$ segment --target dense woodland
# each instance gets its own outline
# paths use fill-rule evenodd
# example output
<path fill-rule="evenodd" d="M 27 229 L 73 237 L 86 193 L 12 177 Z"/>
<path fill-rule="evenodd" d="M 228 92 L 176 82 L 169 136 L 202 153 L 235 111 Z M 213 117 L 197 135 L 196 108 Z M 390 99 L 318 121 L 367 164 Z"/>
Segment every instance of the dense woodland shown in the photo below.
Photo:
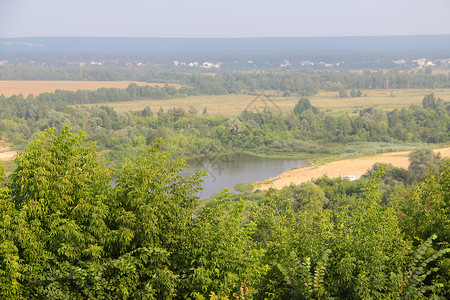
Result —
<path fill-rule="evenodd" d="M 191 88 L 195 93 L 212 95 L 234 93 L 250 93 L 265 90 L 274 90 L 307 96 L 315 93 L 319 90 L 335 91 L 356 89 L 392 89 L 415 88 L 450 88 L 450 74 L 438 74 L 432 75 L 430 69 L 403 71 L 396 70 L 384 71 L 363 71 L 359 72 L 341 71 L 286 70 L 281 70 L 246 72 L 224 72 L 220 71 L 212 73 L 201 72 L 185 73 L 160 69 L 156 67 L 68 67 L 64 68 L 50 67 L 16 66 L 0 66 L 0 80 L 75 80 L 112 81 L 125 80 L 162 83 L 177 83 Z M 138 95 L 129 94 L 122 99 L 123 95 L 116 95 L 116 99 L 113 93 L 108 101 L 127 101 Z M 66 100 L 70 103 L 80 103 L 79 100 Z M 141 97 L 149 97 L 142 93 Z"/>
<path fill-rule="evenodd" d="M 414 152 L 411 156 L 411 168 L 407 170 L 386 166 L 374 167 L 362 180 L 320 178 L 307 184 L 261 193 L 242 194 L 239 201 L 225 191 L 201 206 L 196 195 L 202 172 L 186 177 L 178 176 L 185 163 L 161 150 L 161 141 L 155 141 L 137 160 L 129 160 L 117 169 L 110 168 L 100 160 L 94 144 L 84 142 L 83 133 L 73 134 L 66 125 L 57 136 L 51 128 L 16 157 L 16 168 L 0 188 L 0 294 L 2 298 L 19 299 L 171 299 L 423 299 L 428 298 L 443 299 L 449 295 L 449 237 L 450 165 L 428 151 Z"/>

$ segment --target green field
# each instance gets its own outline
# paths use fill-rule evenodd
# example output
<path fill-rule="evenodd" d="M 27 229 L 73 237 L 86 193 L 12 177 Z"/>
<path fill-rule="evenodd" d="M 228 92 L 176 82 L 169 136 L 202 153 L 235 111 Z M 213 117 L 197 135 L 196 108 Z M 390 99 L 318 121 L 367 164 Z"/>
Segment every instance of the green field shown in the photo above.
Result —
<path fill-rule="evenodd" d="M 236 115 L 247 108 L 261 111 L 266 107 L 276 111 L 287 112 L 291 111 L 300 97 L 282 97 L 275 92 L 265 92 L 266 97 L 262 97 L 257 95 L 238 95 L 194 96 L 183 98 L 164 100 L 143 100 L 123 102 L 116 102 L 96 104 L 89 104 L 89 106 L 96 105 L 106 105 L 111 107 L 118 112 L 124 112 L 132 110 L 141 110 L 148 106 L 155 112 L 162 108 L 166 110 L 174 107 L 187 109 L 192 106 L 197 109 L 199 115 L 206 107 L 209 114 L 217 114 L 229 116 Z M 450 89 L 379 89 L 377 90 L 363 90 L 362 93 L 367 95 L 366 97 L 352 98 L 338 98 L 338 93 L 322 91 L 313 96 L 309 97 L 311 104 L 318 107 L 324 111 L 331 111 L 335 113 L 339 113 L 346 112 L 351 113 L 358 109 L 363 108 L 375 107 L 380 109 L 389 110 L 396 108 L 407 107 L 411 105 L 421 105 L 424 94 L 434 93 L 436 97 L 440 97 L 445 101 L 450 101 Z"/>

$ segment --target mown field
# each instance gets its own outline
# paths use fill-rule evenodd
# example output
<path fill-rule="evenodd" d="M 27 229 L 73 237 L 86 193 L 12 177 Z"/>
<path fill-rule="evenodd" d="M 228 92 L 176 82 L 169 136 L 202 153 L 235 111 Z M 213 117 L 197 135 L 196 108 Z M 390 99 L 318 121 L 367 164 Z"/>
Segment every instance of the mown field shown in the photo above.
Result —
<path fill-rule="evenodd" d="M 247 108 L 261 111 L 266 107 L 276 111 L 287 112 L 293 109 L 300 97 L 282 97 L 276 93 L 266 92 L 265 96 L 259 95 L 237 95 L 193 96 L 184 98 L 165 100 L 142 100 L 126 102 L 120 102 L 97 104 L 110 106 L 118 112 L 125 112 L 131 110 L 141 110 L 148 106 L 155 112 L 162 108 L 166 110 L 174 107 L 188 109 L 192 106 L 201 114 L 205 107 L 209 114 L 217 114 L 230 116 L 238 114 Z M 421 105 L 424 95 L 432 93 L 446 101 L 450 101 L 450 89 L 380 89 L 378 90 L 366 90 L 362 91 L 367 97 L 351 98 L 338 98 L 338 93 L 322 91 L 313 96 L 309 97 L 311 104 L 318 107 L 322 110 L 338 113 L 346 112 L 351 113 L 358 109 L 363 108 L 373 107 L 386 110 L 414 105 Z"/>
<path fill-rule="evenodd" d="M 11 96 L 15 94 L 21 94 L 25 96 L 31 94 L 36 95 L 47 92 L 53 92 L 56 90 L 68 90 L 72 91 L 83 90 L 95 90 L 102 87 L 109 88 L 126 88 L 130 83 L 134 83 L 138 85 L 163 86 L 166 84 L 162 83 L 152 83 L 128 81 L 35 81 L 13 80 L 0 80 L 0 95 Z"/>
<path fill-rule="evenodd" d="M 141 110 L 148 106 L 155 112 L 162 108 L 166 110 L 174 107 L 188 109 L 194 106 L 200 114 L 206 107 L 209 114 L 218 114 L 230 116 L 238 114 L 247 108 L 258 112 L 266 108 L 277 111 L 284 112 L 290 112 L 300 97 L 281 97 L 282 92 L 268 91 L 261 95 L 215 95 L 195 96 L 166 100 L 140 100 L 125 102 L 118 102 L 95 104 L 110 106 L 118 112 L 125 112 L 131 110 Z M 351 98 L 339 98 L 337 92 L 322 91 L 309 98 L 312 104 L 325 111 L 331 111 L 335 113 L 352 113 L 361 108 L 374 107 L 387 110 L 414 105 L 421 105 L 424 95 L 432 92 L 445 101 L 450 101 L 450 89 L 376 89 L 374 90 L 361 90 L 365 97 Z M 46 92 L 53 92 L 57 90 L 95 90 L 99 88 L 126 88 L 131 82 L 140 85 L 163 86 L 165 83 L 152 83 L 125 81 L 16 81 L 12 80 L 0 81 L 0 95 L 10 96 L 14 94 L 21 94 L 25 96 L 31 94 L 35 95 Z"/>

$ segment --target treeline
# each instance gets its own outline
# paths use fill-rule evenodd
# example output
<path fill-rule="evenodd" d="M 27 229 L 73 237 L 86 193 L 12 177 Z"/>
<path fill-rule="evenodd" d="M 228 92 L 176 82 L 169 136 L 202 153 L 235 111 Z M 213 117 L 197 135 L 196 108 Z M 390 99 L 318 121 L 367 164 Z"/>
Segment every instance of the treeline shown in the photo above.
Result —
<path fill-rule="evenodd" d="M 0 183 L 0 294 L 2 298 L 77 299 L 365 299 L 446 299 L 449 295 L 449 234 L 450 164 L 431 154 L 431 163 L 437 167 L 425 173 L 383 166 L 373 169 L 361 180 L 319 178 L 303 185 L 286 187 L 280 191 L 270 190 L 256 201 L 253 194 L 241 195 L 244 200 L 231 201 L 231 194 L 223 192 L 207 203 L 200 203 L 196 195 L 202 173 L 186 177 L 178 176 L 185 163 L 160 150 L 161 143 L 156 141 L 140 156 L 117 169 L 108 168 L 99 158 L 94 145 L 84 143 L 82 134 L 73 134 L 66 125 L 57 135 L 50 129 L 15 158 L 17 166 L 7 180 Z M 412 165 L 421 166 L 430 153 L 419 153 L 412 159 Z M 420 181 L 410 180 L 416 174 L 421 174 Z"/>
<path fill-rule="evenodd" d="M 331 91 L 371 89 L 394 89 L 417 88 L 446 88 L 450 87 L 450 78 L 448 74 L 443 74 L 433 75 L 418 71 L 402 72 L 396 70 L 392 70 L 387 72 L 379 71 L 348 72 L 326 71 L 299 71 L 240 73 L 219 73 L 215 76 L 207 76 L 199 74 L 192 74 L 190 81 L 194 86 L 199 88 L 202 93 L 210 94 L 231 93 L 240 93 L 253 92 L 261 90 L 274 90 L 293 93 L 305 96 L 312 95 L 321 90 Z"/>
<path fill-rule="evenodd" d="M 70 107 L 63 105 L 55 106 L 53 101 L 47 101 L 43 98 L 38 101 L 32 97 L 24 98 L 20 96 L 0 97 L 0 133 L 2 138 L 11 141 L 17 146 L 26 145 L 30 139 L 47 128 L 54 127 L 59 130 L 69 121 L 75 129 L 85 131 L 89 139 L 95 140 L 110 160 L 120 161 L 127 156 L 134 157 L 156 138 L 163 138 L 166 142 L 165 149 L 176 156 L 189 157 L 214 153 L 223 153 L 237 151 L 250 151 L 256 153 L 286 154 L 299 153 L 318 153 L 329 154 L 332 150 L 321 143 L 378 142 L 407 142 L 444 143 L 450 141 L 450 103 L 429 94 L 424 97 L 422 106 L 412 106 L 408 108 L 396 109 L 390 112 L 370 108 L 361 110 L 355 115 L 337 115 L 321 112 L 305 98 L 300 99 L 291 113 L 284 115 L 268 110 L 259 112 L 245 111 L 236 117 L 209 116 L 205 108 L 200 116 L 197 108 L 192 107 L 188 110 L 175 108 L 164 111 L 153 112 L 148 107 L 141 111 L 118 113 L 108 107 Z M 61 93 L 54 93 L 55 100 Z"/>
<path fill-rule="evenodd" d="M 187 76 L 176 72 L 165 71 L 159 68 L 150 66 L 140 67 L 121 67 L 99 66 L 90 66 L 82 67 L 78 66 L 66 67 L 58 67 L 14 65 L 8 65 L 4 66 L 0 66 L 0 80 L 32 80 L 53 81 L 57 80 L 72 81 L 136 81 L 147 82 L 170 83 L 177 83 Z"/>
<path fill-rule="evenodd" d="M 72 91 L 58 90 L 53 93 L 43 93 L 36 96 L 34 100 L 42 103 L 46 105 L 70 105 L 96 103 L 119 102 L 143 99 L 151 100 L 156 99 L 163 99 L 180 98 L 194 95 L 198 95 L 198 91 L 193 88 L 182 86 L 178 88 L 167 84 L 161 87 L 157 86 L 151 86 L 147 85 L 141 86 L 131 83 L 126 89 L 112 88 L 100 88 L 96 90 L 84 90 Z M 32 95 L 29 99 L 33 99 Z"/>
<path fill-rule="evenodd" d="M 185 85 L 194 89 L 195 93 L 212 95 L 221 94 L 241 94 L 252 93 L 263 90 L 274 90 L 306 96 L 315 94 L 319 90 L 334 91 L 372 89 L 395 89 L 416 88 L 420 89 L 445 88 L 450 88 L 450 74 L 440 74 L 432 75 L 420 70 L 402 72 L 397 70 L 385 71 L 342 72 L 334 71 L 316 71 L 308 70 L 298 71 L 294 70 L 249 72 L 219 72 L 212 74 L 205 74 L 199 71 L 188 74 L 172 71 L 161 70 L 155 67 L 130 68 L 108 67 L 88 67 L 82 68 L 78 67 L 64 68 L 17 66 L 1 66 L 0 71 L 0 80 L 126 80 L 147 82 L 174 83 Z"/>

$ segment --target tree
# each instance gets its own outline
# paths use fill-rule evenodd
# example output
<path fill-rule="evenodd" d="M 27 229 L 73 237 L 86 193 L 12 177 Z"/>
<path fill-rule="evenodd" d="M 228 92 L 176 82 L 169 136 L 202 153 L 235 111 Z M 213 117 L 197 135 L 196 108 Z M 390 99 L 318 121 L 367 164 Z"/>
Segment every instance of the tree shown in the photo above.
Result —
<path fill-rule="evenodd" d="M 24 267 L 21 263 L 20 258 L 19 249 L 15 241 L 16 236 L 14 230 L 15 219 L 18 219 L 18 212 L 16 209 L 11 197 L 10 190 L 5 184 L 3 180 L 4 173 L 4 169 L 3 165 L 0 165 L 0 179 L 1 183 L 0 192 L 0 297 L 6 299 L 10 298 L 15 299 L 21 298 L 23 295 L 23 286 L 20 281 L 23 274 Z"/>
<path fill-rule="evenodd" d="M 199 112 L 198 111 L 194 106 L 190 106 L 188 110 L 188 114 L 193 114 L 195 115 Z"/>
<path fill-rule="evenodd" d="M 439 153 L 434 154 L 432 150 L 428 149 L 423 149 L 421 150 L 416 150 L 410 153 L 409 156 L 410 164 L 408 169 L 416 179 L 419 179 L 429 171 L 436 172 L 439 170 L 442 165 L 442 161 Z"/>
<path fill-rule="evenodd" d="M 108 240 L 109 230 L 105 222 L 109 209 L 105 203 L 110 194 L 110 180 L 109 171 L 105 165 L 100 163 L 94 144 L 83 145 L 83 134 L 74 135 L 70 132 L 70 128 L 67 124 L 57 137 L 51 128 L 28 147 L 25 152 L 18 154 L 16 160 L 17 167 L 11 176 L 11 195 L 16 207 L 20 211 L 17 223 L 13 225 L 15 245 L 22 250 L 19 255 L 24 267 L 20 282 L 28 297 L 36 293 L 52 298 L 58 294 L 55 289 L 61 292 L 67 289 L 66 282 L 68 274 L 80 265 L 91 266 L 98 264 L 106 255 L 104 248 Z"/>
<path fill-rule="evenodd" d="M 151 111 L 150 107 L 146 106 L 148 107 L 145 107 L 142 111 L 142 116 L 145 117 L 151 117 L 153 116 L 153 112 Z"/>
<path fill-rule="evenodd" d="M 187 291 L 199 291 L 196 293 L 208 296 L 213 292 L 222 297 L 227 297 L 238 291 L 242 285 L 246 287 L 242 294 L 248 294 L 252 291 L 249 283 L 257 281 L 266 268 L 259 262 L 264 251 L 255 247 L 251 237 L 256 228 L 254 224 L 245 220 L 245 202 L 241 200 L 233 203 L 229 200 L 230 193 L 223 192 L 211 202 L 206 205 L 199 213 L 194 231 L 192 248 L 184 256 L 186 266 L 182 273 L 183 285 Z M 186 293 L 185 297 L 190 295 Z"/>
<path fill-rule="evenodd" d="M 73 134 L 67 124 L 58 136 L 52 128 L 48 130 L 22 153 L 18 154 L 16 161 L 17 167 L 11 176 L 11 190 L 0 190 L 0 207 L 2 216 L 0 242 L 0 253 L 2 272 L 0 272 L 1 294 L 52 299 L 69 298 L 105 298 L 148 297 L 163 298 L 172 297 L 176 294 L 177 274 L 192 238 L 193 214 L 198 198 L 196 194 L 201 173 L 186 177 L 178 175 L 184 165 L 183 160 L 172 160 L 168 154 L 159 151 L 160 145 L 159 141 L 135 162 L 129 162 L 117 171 L 116 188 L 111 187 L 110 169 L 100 162 L 94 144 L 83 144 L 83 133 Z"/>
<path fill-rule="evenodd" d="M 358 89 L 356 95 L 356 97 L 362 97 L 362 93 L 361 90 Z"/>
<path fill-rule="evenodd" d="M 436 104 L 437 100 L 433 93 L 432 93 L 425 95 L 422 101 L 422 106 L 423 108 L 427 108 L 436 109 Z"/>
<path fill-rule="evenodd" d="M 396 272 L 399 268 L 403 268 L 404 261 L 411 250 L 410 245 L 402 239 L 398 225 L 396 213 L 392 207 L 386 209 L 380 205 L 380 194 L 378 182 L 384 171 L 383 166 L 370 178 L 369 183 L 365 189 L 363 198 L 358 200 L 357 205 L 351 214 L 346 206 L 337 212 L 336 217 L 334 245 L 331 249 L 334 257 L 330 258 L 334 263 L 333 268 L 328 270 L 328 274 L 332 279 L 329 288 L 337 298 L 348 298 L 352 295 L 357 298 L 366 299 L 384 298 L 396 291 L 392 285 L 390 279 L 391 272 Z"/>
<path fill-rule="evenodd" d="M 302 210 L 312 212 L 320 211 L 325 206 L 328 204 L 328 200 L 325 196 L 324 192 L 321 187 L 311 182 L 305 183 L 294 188 L 290 196 L 294 199 L 293 206 L 294 210 Z"/>
<path fill-rule="evenodd" d="M 294 107 L 293 113 L 296 115 L 299 115 L 305 111 L 312 109 L 312 106 L 308 98 L 301 98 Z"/>
<path fill-rule="evenodd" d="M 342 98 L 348 98 L 348 94 L 347 91 L 346 91 L 343 89 L 342 88 L 339 92 L 339 97 Z"/>

